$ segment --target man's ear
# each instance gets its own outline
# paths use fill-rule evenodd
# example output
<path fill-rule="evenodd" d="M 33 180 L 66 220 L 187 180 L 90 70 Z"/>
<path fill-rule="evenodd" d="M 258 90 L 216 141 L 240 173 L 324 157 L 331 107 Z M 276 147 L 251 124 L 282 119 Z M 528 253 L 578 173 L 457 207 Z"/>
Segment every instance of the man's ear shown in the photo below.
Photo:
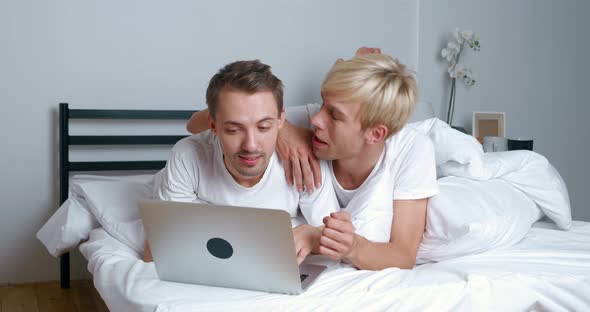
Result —
<path fill-rule="evenodd" d="M 217 130 L 215 125 L 215 121 L 213 117 L 212 118 L 210 111 L 208 114 L 209 129 L 210 127 L 211 132 L 217 135 Z"/>
<path fill-rule="evenodd" d="M 285 111 L 286 110 L 282 109 L 279 115 L 279 120 L 278 120 L 279 122 L 278 127 L 280 130 L 283 126 L 285 121 Z"/>
<path fill-rule="evenodd" d="M 365 143 L 370 144 L 375 144 L 384 141 L 387 136 L 388 132 L 388 128 L 384 125 L 380 124 L 375 126 L 367 128 L 365 131 Z"/>

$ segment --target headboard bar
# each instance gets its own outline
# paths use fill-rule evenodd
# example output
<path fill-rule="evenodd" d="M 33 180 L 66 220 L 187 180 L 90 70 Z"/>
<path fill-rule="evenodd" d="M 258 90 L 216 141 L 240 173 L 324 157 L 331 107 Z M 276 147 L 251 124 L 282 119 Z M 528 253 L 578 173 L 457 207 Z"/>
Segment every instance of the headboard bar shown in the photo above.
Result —
<path fill-rule="evenodd" d="M 69 136 L 69 145 L 169 145 L 174 144 L 186 136 L 163 136 L 149 135 L 151 136 L 143 135 L 138 136 Z"/>
<path fill-rule="evenodd" d="M 67 200 L 69 188 L 69 172 L 90 171 L 123 171 L 146 170 L 157 170 L 165 167 L 166 161 L 115 161 L 93 162 L 69 162 L 69 150 L 72 145 L 171 145 L 186 136 L 155 136 L 151 135 L 137 136 L 69 136 L 69 119 L 126 119 L 149 120 L 188 120 L 195 111 L 183 110 L 108 110 L 86 109 L 69 109 L 67 102 L 59 104 L 59 178 L 60 206 Z M 62 288 L 70 288 L 70 262 L 69 253 L 65 253 L 60 258 L 60 283 Z"/>
<path fill-rule="evenodd" d="M 188 120 L 195 111 L 189 111 L 153 110 L 107 110 L 85 109 L 71 109 L 69 112 L 69 118 L 74 119 L 120 119 L 161 120 Z"/>
<path fill-rule="evenodd" d="M 60 202 L 60 206 L 67 200 L 69 185 L 69 138 L 68 117 L 69 115 L 67 103 L 60 103 L 59 110 L 59 138 L 60 142 L 59 155 L 59 170 L 60 178 L 59 182 Z M 60 284 L 61 288 L 70 288 L 70 262 L 69 253 L 65 253 L 60 258 Z"/>
<path fill-rule="evenodd" d="M 83 171 L 127 171 L 154 170 L 158 170 L 162 168 L 166 165 L 166 161 L 114 161 L 110 162 L 70 162 L 70 172 Z"/>

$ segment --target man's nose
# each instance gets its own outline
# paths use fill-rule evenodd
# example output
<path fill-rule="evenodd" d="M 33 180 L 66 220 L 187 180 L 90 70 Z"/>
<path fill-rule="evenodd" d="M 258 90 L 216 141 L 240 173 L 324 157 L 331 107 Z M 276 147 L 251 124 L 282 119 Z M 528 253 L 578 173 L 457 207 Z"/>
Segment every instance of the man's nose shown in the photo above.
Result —
<path fill-rule="evenodd" d="M 255 131 L 246 131 L 246 134 L 242 143 L 242 150 L 250 152 L 256 152 L 258 151 L 258 147 L 257 138 Z"/>
<path fill-rule="evenodd" d="M 324 109 L 322 109 L 316 113 L 311 119 L 311 125 L 319 129 L 322 129 L 324 125 L 324 117 L 323 112 L 324 114 Z"/>

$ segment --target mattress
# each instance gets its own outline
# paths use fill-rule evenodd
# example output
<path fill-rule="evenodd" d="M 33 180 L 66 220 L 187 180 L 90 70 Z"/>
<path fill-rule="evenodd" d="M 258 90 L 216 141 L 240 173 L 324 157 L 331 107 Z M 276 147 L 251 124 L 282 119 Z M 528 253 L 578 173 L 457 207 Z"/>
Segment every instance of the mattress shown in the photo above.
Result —
<path fill-rule="evenodd" d="M 590 223 L 575 221 L 569 231 L 558 230 L 552 223 L 538 222 L 519 243 L 511 247 L 451 259 L 434 263 L 421 264 L 410 270 L 391 268 L 380 271 L 358 270 L 347 265 L 318 256 L 312 256 L 305 262 L 327 264 L 329 268 L 304 294 L 293 296 L 234 289 L 160 281 L 153 263 L 146 263 L 141 260 L 140 254 L 111 236 L 101 228 L 93 230 L 88 241 L 79 246 L 88 261 L 88 269 L 93 274 L 95 286 L 111 311 L 225 311 L 229 310 L 334 311 L 382 311 L 386 310 L 417 311 L 475 310 L 480 311 L 581 311 L 590 309 Z"/>

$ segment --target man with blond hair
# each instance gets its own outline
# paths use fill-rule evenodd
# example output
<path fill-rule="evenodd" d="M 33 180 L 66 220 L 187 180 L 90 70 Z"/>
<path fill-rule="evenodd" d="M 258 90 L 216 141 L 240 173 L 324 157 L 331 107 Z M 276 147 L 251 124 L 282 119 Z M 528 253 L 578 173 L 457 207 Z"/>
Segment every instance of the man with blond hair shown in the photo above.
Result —
<path fill-rule="evenodd" d="M 399 61 L 378 51 L 360 48 L 355 57 L 349 60 L 336 62 L 326 76 L 321 88 L 323 104 L 298 107 L 287 113 L 295 120 L 304 120 L 308 117 L 313 134 L 287 123 L 280 132 L 278 148 L 289 182 L 293 176 L 301 182 L 301 176 L 317 179 L 320 174 L 316 169 L 317 163 L 305 151 L 310 135 L 313 153 L 317 158 L 329 161 L 329 172 L 339 203 L 343 210 L 325 218 L 318 252 L 333 259 L 342 259 L 362 269 L 378 270 L 389 267 L 412 268 L 415 264 L 417 252 L 425 229 L 427 203 L 429 198 L 438 192 L 433 145 L 428 138 L 405 126 L 416 104 L 417 90 L 415 79 Z M 355 232 L 355 223 L 350 214 L 359 202 L 355 201 L 367 187 L 376 187 L 390 190 L 389 208 L 394 216 L 388 220 L 390 226 L 389 239 L 385 241 L 375 241 Z M 368 202 L 368 209 L 375 209 L 382 203 Z M 314 183 L 305 183 L 308 191 L 314 188 Z"/>
<path fill-rule="evenodd" d="M 433 146 L 428 138 L 405 126 L 416 104 L 417 90 L 415 79 L 398 60 L 384 54 L 366 54 L 344 61 L 337 62 L 328 73 L 322 85 L 323 106 L 307 107 L 314 130 L 312 139 L 313 153 L 320 159 L 330 160 L 330 172 L 340 206 L 345 208 L 342 212 L 334 213 L 324 220 L 325 227 L 320 242 L 319 253 L 335 259 L 344 259 L 362 269 L 381 269 L 389 267 L 410 268 L 414 266 L 418 249 L 425 229 L 427 200 L 438 192 Z M 392 191 L 392 203 L 393 215 L 389 242 L 374 242 L 356 233 L 348 211 L 355 209 L 348 205 L 365 184 L 377 185 L 386 182 Z M 369 183 L 374 179 L 380 179 L 375 183 Z"/>

